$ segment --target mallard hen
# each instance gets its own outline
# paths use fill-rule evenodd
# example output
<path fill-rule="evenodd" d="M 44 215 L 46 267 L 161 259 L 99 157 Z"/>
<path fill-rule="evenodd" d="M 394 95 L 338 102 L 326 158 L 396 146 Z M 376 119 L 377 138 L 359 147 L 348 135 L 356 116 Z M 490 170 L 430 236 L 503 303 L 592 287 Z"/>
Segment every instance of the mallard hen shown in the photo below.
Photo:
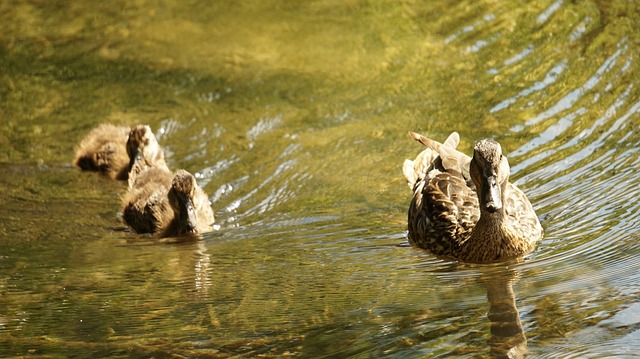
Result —
<path fill-rule="evenodd" d="M 206 194 L 197 184 L 194 176 L 184 170 L 179 170 L 174 174 L 156 167 L 152 167 L 140 172 L 130 188 L 123 197 L 122 201 L 124 222 L 138 233 L 152 233 L 159 237 L 177 236 L 185 234 L 194 234 L 210 231 L 214 222 L 214 214 Z"/>
<path fill-rule="evenodd" d="M 76 150 L 74 164 L 84 170 L 101 172 L 114 179 L 123 180 L 127 179 L 129 161 L 129 157 L 126 150 L 126 144 L 130 128 L 123 126 L 118 126 L 110 124 L 102 124 L 91 130 L 80 142 Z"/>
<path fill-rule="evenodd" d="M 510 167 L 499 143 L 489 139 L 476 142 L 472 159 L 456 149 L 460 136 L 455 132 L 442 144 L 410 131 L 411 137 L 427 147 L 414 161 L 404 160 L 403 171 L 410 187 L 414 192 L 408 213 L 408 237 L 411 244 L 429 250 L 437 255 L 450 256 L 465 262 L 482 263 L 507 260 L 532 252 L 537 242 L 542 238 L 543 230 L 530 202 L 521 190 L 509 182 Z"/>

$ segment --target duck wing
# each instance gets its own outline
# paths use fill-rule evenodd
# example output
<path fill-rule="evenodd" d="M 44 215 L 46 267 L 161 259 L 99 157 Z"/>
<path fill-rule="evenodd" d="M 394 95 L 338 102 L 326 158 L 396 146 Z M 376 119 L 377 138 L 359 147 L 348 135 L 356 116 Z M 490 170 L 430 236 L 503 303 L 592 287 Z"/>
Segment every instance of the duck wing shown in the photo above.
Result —
<path fill-rule="evenodd" d="M 461 243 L 468 238 L 480 215 L 477 194 L 468 174 L 470 158 L 454 148 L 460 142 L 457 133 L 453 133 L 443 145 L 420 135 L 412 136 L 415 140 L 424 144 L 434 157 L 422 176 L 418 174 L 414 189 L 414 194 L 408 214 L 409 240 L 417 246 L 428 249 L 438 255 L 455 255 Z"/>
<path fill-rule="evenodd" d="M 454 132 L 450 134 L 446 141 L 442 144 L 438 142 L 425 137 L 421 135 L 410 131 L 409 134 L 414 140 L 423 144 L 427 148 L 420 153 L 414 161 L 406 159 L 403 164 L 403 173 L 411 190 L 413 190 L 418 180 L 425 178 L 427 172 L 429 168 L 439 155 L 440 149 L 444 146 L 454 149 L 458 146 L 460 138 L 458 133 Z"/>
<path fill-rule="evenodd" d="M 543 235 L 543 229 L 535 212 L 530 202 L 524 193 L 514 184 L 508 183 L 505 190 L 503 202 L 505 213 L 506 221 L 510 228 L 518 237 L 523 239 L 534 245 Z"/>

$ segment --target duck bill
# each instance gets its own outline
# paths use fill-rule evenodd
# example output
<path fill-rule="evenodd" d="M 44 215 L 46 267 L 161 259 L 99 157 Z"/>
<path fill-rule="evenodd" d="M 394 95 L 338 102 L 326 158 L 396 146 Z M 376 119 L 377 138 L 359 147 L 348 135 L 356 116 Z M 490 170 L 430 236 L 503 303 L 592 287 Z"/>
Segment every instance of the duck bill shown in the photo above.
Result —
<path fill-rule="evenodd" d="M 483 205 L 485 210 L 491 213 L 494 213 L 502 208 L 501 189 L 498 184 L 495 176 L 489 176 L 484 184 L 483 197 Z"/>
<path fill-rule="evenodd" d="M 189 232 L 193 232 L 197 228 L 198 222 L 195 208 L 191 199 L 187 199 L 184 205 L 183 211 L 180 212 L 183 214 L 183 222 L 185 229 Z"/>
<path fill-rule="evenodd" d="M 135 163 L 141 161 L 142 159 L 142 155 L 138 149 L 136 148 L 129 153 L 129 157 L 130 161 L 129 164 L 129 168 L 131 169 Z"/>

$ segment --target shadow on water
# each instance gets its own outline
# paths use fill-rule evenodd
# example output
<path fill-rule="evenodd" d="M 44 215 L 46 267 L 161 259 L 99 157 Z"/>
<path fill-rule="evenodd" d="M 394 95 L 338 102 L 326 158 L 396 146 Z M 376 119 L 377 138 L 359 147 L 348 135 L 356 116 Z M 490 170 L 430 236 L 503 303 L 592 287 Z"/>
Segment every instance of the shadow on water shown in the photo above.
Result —
<path fill-rule="evenodd" d="M 0 109 L 0 220 L 0 353 L 11 356 L 218 357 L 491 357 L 496 356 L 563 357 L 634 356 L 640 349 L 638 307 L 640 256 L 638 187 L 640 162 L 638 65 L 640 14 L 634 2 L 540 0 L 527 2 L 457 1 L 406 2 L 356 1 L 209 3 L 142 0 L 100 4 L 20 1 L 0 4 Z M 512 167 L 512 180 L 529 196 L 547 233 L 537 250 L 520 263 L 470 267 L 406 246 L 406 211 L 410 198 L 399 169 L 404 158 L 412 158 L 422 149 L 405 135 L 409 129 L 443 140 L 454 129 L 462 134 L 461 150 L 469 153 L 475 140 L 488 136 L 500 141 Z M 162 243 L 127 231 L 117 213 L 124 184 L 79 171 L 69 164 L 75 143 L 93 126 L 102 122 L 149 123 L 155 131 L 173 169 L 184 168 L 194 173 L 215 207 L 219 228 L 196 241 Z"/>

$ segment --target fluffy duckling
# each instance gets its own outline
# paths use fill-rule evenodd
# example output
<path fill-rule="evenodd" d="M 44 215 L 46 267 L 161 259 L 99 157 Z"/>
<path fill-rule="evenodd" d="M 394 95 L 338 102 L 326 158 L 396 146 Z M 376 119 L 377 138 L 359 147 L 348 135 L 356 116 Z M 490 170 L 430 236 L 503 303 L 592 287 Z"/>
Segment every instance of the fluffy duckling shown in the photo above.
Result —
<path fill-rule="evenodd" d="M 179 170 L 174 174 L 153 166 L 139 173 L 136 179 L 122 199 L 124 221 L 137 233 L 151 233 L 159 237 L 177 236 L 187 234 L 195 234 L 210 231 L 214 222 L 214 214 L 206 194 L 197 184 L 194 176 L 184 170 Z"/>
<path fill-rule="evenodd" d="M 129 168 L 128 181 L 129 188 L 133 187 L 137 177 L 140 173 L 150 168 L 157 168 L 166 172 L 170 172 L 165 160 L 164 152 L 157 142 L 157 140 L 150 127 L 146 125 L 136 125 L 130 130 L 126 144 L 126 149 L 129 159 L 128 170 Z"/>
<path fill-rule="evenodd" d="M 121 180 L 129 180 L 129 185 L 135 180 L 135 176 L 143 170 L 152 167 L 158 167 L 168 172 L 169 170 L 165 160 L 164 153 L 150 127 L 146 125 L 138 125 L 131 128 L 109 124 L 102 124 L 90 131 L 84 139 L 79 144 L 74 162 L 78 166 L 84 170 L 102 172 L 114 179 Z M 134 169 L 132 181 L 130 173 Z"/>
<path fill-rule="evenodd" d="M 465 262 L 482 263 L 506 260 L 519 257 L 534 250 L 536 243 L 543 237 L 543 230 L 530 202 L 524 193 L 509 181 L 510 168 L 499 143 L 489 139 L 481 140 L 475 144 L 473 158 L 456 150 L 460 136 L 455 132 L 442 144 L 415 133 L 410 133 L 411 137 L 427 147 L 414 161 L 405 160 L 403 171 L 414 193 L 408 212 L 408 235 L 410 243 L 439 255 L 451 256 Z"/>
<path fill-rule="evenodd" d="M 126 150 L 126 144 L 130 129 L 124 126 L 118 126 L 110 124 L 101 124 L 89 132 L 77 147 L 74 164 L 86 171 L 95 171 L 103 173 L 113 179 L 122 180 L 126 180 L 128 175 L 129 167 L 129 157 Z"/>

